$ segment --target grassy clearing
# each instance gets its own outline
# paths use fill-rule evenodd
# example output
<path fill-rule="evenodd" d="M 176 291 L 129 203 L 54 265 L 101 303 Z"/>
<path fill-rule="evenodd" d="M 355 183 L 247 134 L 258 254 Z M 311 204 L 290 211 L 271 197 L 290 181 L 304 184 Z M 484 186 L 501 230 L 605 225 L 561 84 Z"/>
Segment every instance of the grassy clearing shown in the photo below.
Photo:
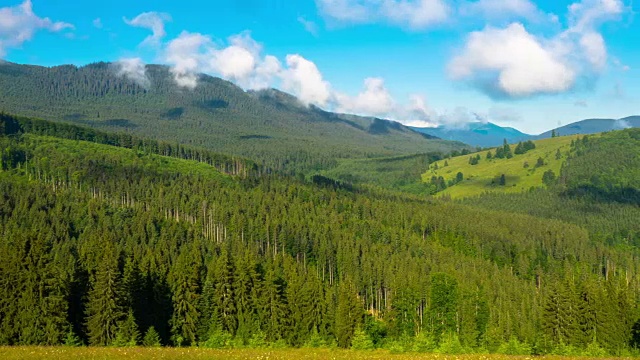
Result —
<path fill-rule="evenodd" d="M 268 349 L 249 349 L 215 350 L 192 348 L 106 348 L 84 347 L 77 348 L 63 347 L 0 347 L 0 358 L 6 360 L 56 359 L 75 360 L 94 360 L 145 359 L 185 360 L 189 359 L 214 360 L 220 359 L 237 360 L 292 360 L 315 359 L 350 360 L 363 360 L 367 359 L 376 360 L 390 359 L 407 360 L 504 360 L 519 359 L 523 360 L 538 359 L 552 359 L 561 360 L 578 358 L 553 356 L 545 357 L 497 355 L 450 355 L 409 353 L 405 354 L 391 354 L 387 351 L 380 350 L 374 351 L 362 351 L 319 349 L 286 349 L 282 350 Z"/>
<path fill-rule="evenodd" d="M 527 191 L 531 188 L 544 187 L 542 176 L 548 170 L 552 170 L 555 174 L 559 175 L 561 167 L 567 156 L 572 141 L 579 136 L 565 136 L 535 141 L 536 148 L 520 155 L 515 155 L 510 159 L 487 159 L 488 150 L 479 153 L 461 156 L 446 160 L 449 165 L 445 166 L 445 159 L 430 165 L 429 170 L 422 175 L 423 182 L 430 182 L 433 176 L 441 176 L 447 181 L 455 179 L 459 171 L 465 176 L 463 181 L 442 191 L 439 195 L 454 198 L 461 198 L 479 195 L 488 192 L 497 192 L 510 193 Z M 477 165 L 469 164 L 469 158 L 478 154 L 482 157 Z M 503 173 L 506 179 L 506 185 L 500 185 L 498 180 Z M 536 166 L 539 158 L 544 159 L 544 166 Z M 561 158 L 556 158 L 557 151 L 560 150 Z M 511 145 L 512 151 L 515 150 L 515 145 Z M 491 149 L 492 154 L 495 154 L 495 149 Z"/>

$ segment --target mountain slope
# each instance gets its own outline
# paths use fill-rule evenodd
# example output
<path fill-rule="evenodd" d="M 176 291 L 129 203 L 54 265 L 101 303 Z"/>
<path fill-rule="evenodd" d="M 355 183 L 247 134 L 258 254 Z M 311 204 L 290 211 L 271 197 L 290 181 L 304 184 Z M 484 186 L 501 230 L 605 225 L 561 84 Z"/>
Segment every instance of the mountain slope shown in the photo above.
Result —
<path fill-rule="evenodd" d="M 474 146 L 486 147 L 497 146 L 501 145 L 506 138 L 509 143 L 530 139 L 530 135 L 521 132 L 516 129 L 508 127 L 502 127 L 492 123 L 475 122 L 467 124 L 461 128 L 453 128 L 445 126 L 441 126 L 433 128 L 412 128 L 422 133 L 437 137 L 445 140 L 458 141 Z"/>
<path fill-rule="evenodd" d="M 640 116 L 632 116 L 620 119 L 588 119 L 569 124 L 546 132 L 534 137 L 539 139 L 550 138 L 554 131 L 561 136 L 566 135 L 570 135 L 583 134 L 583 135 L 600 133 L 615 130 L 619 130 L 627 128 L 631 128 L 640 127 Z"/>
<path fill-rule="evenodd" d="M 198 87 L 194 91 L 177 88 L 167 67 L 154 65 L 146 67 L 151 86 L 144 88 L 126 78 L 118 77 L 112 64 L 98 63 L 79 68 L 69 65 L 49 68 L 8 63 L 1 63 L 0 68 L 0 110 L 20 115 L 87 125 L 105 130 L 127 132 L 157 139 L 204 147 L 221 152 L 251 157 L 268 163 L 275 168 L 294 165 L 303 168 L 322 167 L 339 157 L 387 156 L 432 151 L 448 151 L 462 148 L 463 144 L 426 137 L 398 123 L 377 119 L 336 114 L 300 104 L 296 98 L 275 90 L 247 92 L 227 81 L 204 75 L 200 75 Z"/>
<path fill-rule="evenodd" d="M 495 158 L 495 149 L 439 161 L 431 165 L 423 175 L 423 181 L 428 183 L 435 182 L 434 178 L 442 177 L 445 183 L 449 185 L 438 194 L 458 198 L 477 196 L 487 192 L 507 193 L 527 191 L 536 187 L 544 187 L 543 179 L 544 173 L 550 170 L 558 177 L 561 167 L 568 154 L 571 143 L 578 136 L 564 136 L 535 141 L 535 149 L 529 151 L 524 154 L 516 154 L 511 158 Z M 480 156 L 479 162 L 473 166 L 470 158 Z M 462 173 L 462 181 L 456 181 L 458 173 Z M 500 184 L 500 179 L 504 174 L 504 183 Z M 488 152 L 492 154 L 493 158 L 487 159 Z"/>
<path fill-rule="evenodd" d="M 19 132 L 11 119 L 0 117 L 0 191 L 0 272 L 4 287 L 0 294 L 0 345 L 61 345 L 71 335 L 92 346 L 118 345 L 125 326 L 147 334 L 152 325 L 162 345 L 191 346 L 222 337 L 248 340 L 261 336 L 260 346 L 301 346 L 319 338 L 346 348 L 360 323 L 375 319 L 380 345 L 403 341 L 425 341 L 414 337 L 421 315 L 432 321 L 437 310 L 451 318 L 440 331 L 424 328 L 435 340 L 459 331 L 461 346 L 485 352 L 489 345 L 492 352 L 515 341 L 504 333 L 500 319 L 507 319 L 514 333 L 521 333 L 526 347 L 548 337 L 548 349 L 585 348 L 593 337 L 593 329 L 568 325 L 574 341 L 566 345 L 547 324 L 553 324 L 570 308 L 580 318 L 594 318 L 602 308 L 608 310 L 598 323 L 609 331 L 598 337 L 609 353 L 626 351 L 634 329 L 636 305 L 631 299 L 638 297 L 638 246 L 617 247 L 617 238 L 605 241 L 578 225 L 514 212 L 502 212 L 421 198 L 370 192 L 353 192 L 301 182 L 298 178 L 261 176 L 245 182 L 206 164 L 69 138 L 69 127 L 43 122 L 39 128 L 23 126 Z M 581 289 L 580 295 L 557 301 L 567 288 Z M 629 244 L 640 244 L 640 237 L 627 232 L 624 237 Z M 278 320 L 288 318 L 311 326 L 294 326 Z M 391 162 L 420 162 L 419 158 L 406 157 Z M 637 211 L 626 216 L 637 225 Z M 47 136 L 29 130 L 48 129 Z"/>

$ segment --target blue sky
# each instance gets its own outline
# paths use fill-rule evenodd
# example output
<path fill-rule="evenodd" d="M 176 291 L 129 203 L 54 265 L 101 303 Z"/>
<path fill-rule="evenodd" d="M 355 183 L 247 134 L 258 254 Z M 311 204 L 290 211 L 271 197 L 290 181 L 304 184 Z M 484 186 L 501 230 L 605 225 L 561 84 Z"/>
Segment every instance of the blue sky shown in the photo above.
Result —
<path fill-rule="evenodd" d="M 640 113 L 640 24 L 636 23 L 631 3 L 620 0 L 529 1 L 525 0 L 333 0 L 122 1 L 92 2 L 72 0 L 0 0 L 0 57 L 6 61 L 50 66 L 69 63 L 80 65 L 98 61 L 119 62 L 121 75 L 145 83 L 144 63 L 162 63 L 171 66 L 177 83 L 187 88 L 197 86 L 197 73 L 204 72 L 231 80 L 246 89 L 276 87 L 295 94 L 304 101 L 332 110 L 391 118 L 413 125 L 442 124 L 457 126 L 478 119 L 514 127 L 530 133 L 538 133 L 558 125 L 593 117 L 617 118 Z"/>

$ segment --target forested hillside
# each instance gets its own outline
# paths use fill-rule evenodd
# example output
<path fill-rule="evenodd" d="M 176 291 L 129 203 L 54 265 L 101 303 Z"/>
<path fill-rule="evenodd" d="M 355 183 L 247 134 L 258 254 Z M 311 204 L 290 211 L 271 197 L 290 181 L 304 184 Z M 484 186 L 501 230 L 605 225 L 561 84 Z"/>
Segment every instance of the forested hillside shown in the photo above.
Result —
<path fill-rule="evenodd" d="M 228 154 L 250 157 L 274 169 L 295 171 L 330 167 L 337 158 L 399 155 L 435 151 L 446 152 L 464 147 L 462 143 L 440 140 L 416 132 L 398 123 L 385 120 L 330 113 L 312 106 L 307 107 L 290 95 L 274 90 L 247 92 L 229 82 L 205 75 L 200 76 L 197 88 L 191 90 L 177 87 L 167 67 L 150 65 L 145 68 L 149 83 L 146 88 L 125 77 L 119 77 L 114 64 L 98 63 L 79 68 L 69 65 L 48 68 L 2 62 L 0 66 L 0 110 L 16 114 L 84 125 L 114 132 L 122 132 L 209 149 Z"/>
<path fill-rule="evenodd" d="M 505 141 L 502 146 L 464 155 L 451 157 L 432 163 L 422 177 L 422 181 L 432 186 L 439 195 L 454 198 L 460 198 L 479 195 L 488 192 L 523 192 L 535 188 L 546 186 L 557 178 L 571 148 L 571 143 L 578 137 L 574 136 L 567 136 L 535 141 L 527 141 L 510 144 Z"/>
<path fill-rule="evenodd" d="M 452 351 L 497 351 L 526 354 L 628 353 L 640 345 L 637 300 L 640 293 L 638 251 L 635 243 L 606 242 L 592 227 L 567 219 L 551 219 L 518 211 L 499 211 L 376 190 L 361 191 L 329 182 L 307 183 L 300 178 L 270 174 L 246 160 L 206 155 L 217 162 L 200 160 L 195 149 L 163 154 L 152 141 L 138 140 L 128 145 L 93 130 L 4 116 L 0 120 L 2 159 L 0 182 L 0 344 L 71 344 L 82 342 L 93 345 L 196 345 L 208 347 L 247 346 L 298 346 L 383 347 L 426 351 L 446 347 Z M 633 221 L 617 222 L 618 230 L 625 226 L 629 237 Z M 166 144 L 167 149 L 181 149 L 178 145 Z"/>

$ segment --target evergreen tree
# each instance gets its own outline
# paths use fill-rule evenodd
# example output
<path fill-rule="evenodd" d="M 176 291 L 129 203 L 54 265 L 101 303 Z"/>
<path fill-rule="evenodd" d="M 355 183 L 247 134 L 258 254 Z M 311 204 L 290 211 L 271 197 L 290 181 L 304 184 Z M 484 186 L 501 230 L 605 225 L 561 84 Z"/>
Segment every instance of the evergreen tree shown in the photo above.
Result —
<path fill-rule="evenodd" d="M 214 316 L 220 321 L 221 329 L 235 335 L 237 328 L 237 316 L 234 298 L 233 283 L 233 277 L 232 275 L 234 270 L 226 248 L 222 248 L 220 254 L 216 260 L 214 270 L 215 296 L 216 302 L 215 307 L 218 313 Z"/>
<path fill-rule="evenodd" d="M 354 293 L 355 291 L 353 287 L 349 281 L 343 281 L 339 284 L 338 291 L 337 306 L 336 310 L 335 327 L 335 332 L 339 347 L 347 348 L 350 347 L 353 336 L 358 325 L 360 323 L 363 312 L 362 308 Z"/>
<path fill-rule="evenodd" d="M 101 262 L 96 272 L 92 288 L 88 295 L 87 310 L 87 320 L 86 324 L 88 332 L 90 344 L 94 346 L 101 346 L 110 345 L 115 340 L 119 322 L 122 318 L 124 314 L 122 309 L 119 282 L 118 261 L 116 249 L 108 242 Z"/>
<path fill-rule="evenodd" d="M 197 305 L 199 300 L 198 289 L 199 291 L 199 266 L 197 261 L 199 257 L 196 251 L 188 250 L 182 252 L 176 263 L 173 271 L 175 279 L 173 289 L 173 315 L 171 319 L 172 333 L 172 338 L 175 344 L 179 346 L 183 344 L 187 345 L 196 343 L 196 334 L 199 314 L 198 313 Z"/>
<path fill-rule="evenodd" d="M 125 320 L 121 321 L 118 326 L 118 330 L 113 345 L 118 347 L 133 346 L 138 345 L 140 339 L 140 333 L 132 310 L 130 310 Z"/>
<path fill-rule="evenodd" d="M 160 337 L 158 333 L 152 325 L 147 331 L 143 339 L 142 345 L 146 347 L 160 347 L 161 345 Z"/>
<path fill-rule="evenodd" d="M 458 292 L 458 283 L 456 279 L 444 273 L 436 273 L 431 275 L 431 285 L 429 298 L 430 302 L 429 314 L 432 331 L 437 342 L 440 342 L 443 335 L 449 332 L 455 332 L 457 328 L 456 314 L 457 310 L 459 297 Z"/>
<path fill-rule="evenodd" d="M 355 331 L 353 338 L 351 342 L 351 348 L 355 350 L 371 350 L 374 348 L 374 344 L 368 335 L 359 327 Z"/>
<path fill-rule="evenodd" d="M 82 346 L 82 342 L 80 338 L 74 333 L 72 329 L 69 329 L 69 330 L 66 335 L 63 342 L 64 346 L 73 347 L 77 347 Z"/>

